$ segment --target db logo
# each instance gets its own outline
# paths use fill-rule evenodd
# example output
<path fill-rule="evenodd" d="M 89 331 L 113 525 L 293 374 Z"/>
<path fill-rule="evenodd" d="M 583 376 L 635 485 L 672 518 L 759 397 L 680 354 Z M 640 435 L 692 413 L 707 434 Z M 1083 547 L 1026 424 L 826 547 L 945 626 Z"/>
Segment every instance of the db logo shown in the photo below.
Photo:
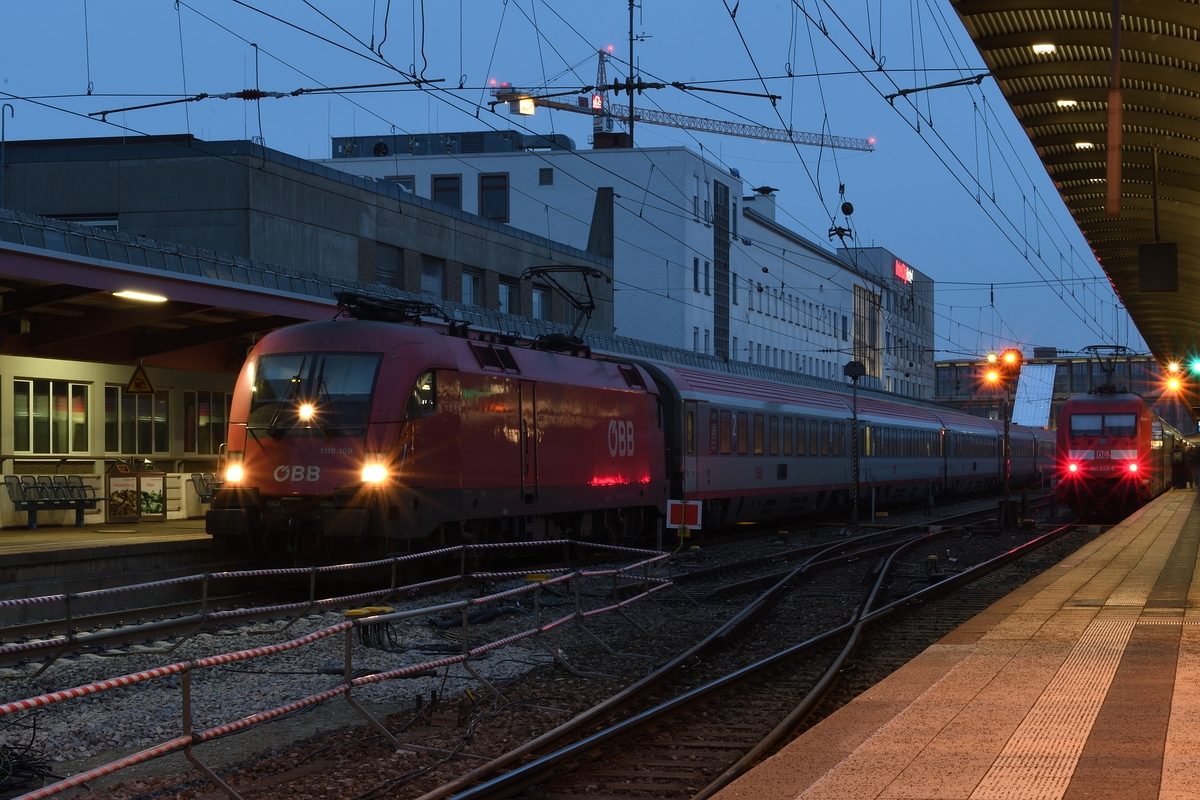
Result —
<path fill-rule="evenodd" d="M 290 481 L 295 482 L 305 481 L 310 482 L 316 482 L 320 480 L 320 467 L 315 465 L 310 466 L 294 465 L 279 465 L 273 473 L 275 481 L 280 482 Z"/>
<path fill-rule="evenodd" d="M 632 421 L 611 420 L 608 427 L 608 448 L 611 456 L 632 456 L 634 452 L 634 426 Z"/>

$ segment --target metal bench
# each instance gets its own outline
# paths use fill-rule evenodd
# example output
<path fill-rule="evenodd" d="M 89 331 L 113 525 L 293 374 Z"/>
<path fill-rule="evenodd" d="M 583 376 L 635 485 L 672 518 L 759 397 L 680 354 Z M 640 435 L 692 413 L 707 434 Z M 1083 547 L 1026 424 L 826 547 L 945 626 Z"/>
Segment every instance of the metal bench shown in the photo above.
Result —
<path fill-rule="evenodd" d="M 201 503 L 211 503 L 213 498 L 214 492 L 218 485 L 215 480 L 215 476 L 211 473 L 204 474 L 198 473 L 193 473 L 190 477 L 190 481 L 194 488 Z"/>
<path fill-rule="evenodd" d="M 75 510 L 75 527 L 83 527 L 85 511 L 95 509 L 100 499 L 96 494 L 94 487 L 84 484 L 79 475 L 61 476 L 26 476 L 6 475 L 3 482 L 16 511 L 28 513 L 28 530 L 37 530 L 37 512 L 42 511 Z"/>

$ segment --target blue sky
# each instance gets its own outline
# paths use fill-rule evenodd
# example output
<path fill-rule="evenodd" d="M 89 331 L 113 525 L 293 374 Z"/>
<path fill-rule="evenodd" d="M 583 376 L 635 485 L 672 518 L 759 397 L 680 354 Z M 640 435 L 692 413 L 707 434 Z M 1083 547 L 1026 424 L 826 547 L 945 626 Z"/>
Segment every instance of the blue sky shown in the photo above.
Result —
<path fill-rule="evenodd" d="M 828 242 L 829 226 L 846 224 L 837 210 L 844 198 L 854 204 L 851 226 L 858 245 L 884 246 L 937 281 L 937 345 L 940 357 L 965 357 L 1013 345 L 1073 349 L 1109 342 L 1146 350 L 994 82 L 891 95 L 985 73 L 983 64 L 947 0 L 736 2 L 732 0 L 642 0 L 634 15 L 636 73 L 646 81 L 697 87 L 648 90 L 634 99 L 637 106 L 737 122 L 875 140 L 875 153 L 805 147 L 642 124 L 635 129 L 638 147 L 686 145 L 740 171 L 748 186 L 777 186 L 780 221 L 817 241 Z M 609 81 L 628 74 L 629 0 L 290 0 L 185 0 L 45 0 L 35 3 L 4 2 L 0 45 L 0 100 L 13 106 L 3 122 L 8 140 L 191 132 L 207 140 L 261 137 L 267 146 L 302 157 L 329 158 L 331 136 L 516 128 L 566 134 L 586 148 L 592 121 L 583 115 L 542 110 L 532 119 L 489 108 L 491 81 L 567 93 L 595 83 L 598 48 L 614 46 Z M 121 112 L 131 106 L 256 87 L 268 92 L 319 90 L 260 101 L 217 98 Z M 333 87 L 408 81 L 415 76 L 429 81 L 421 86 L 325 91 Z"/>

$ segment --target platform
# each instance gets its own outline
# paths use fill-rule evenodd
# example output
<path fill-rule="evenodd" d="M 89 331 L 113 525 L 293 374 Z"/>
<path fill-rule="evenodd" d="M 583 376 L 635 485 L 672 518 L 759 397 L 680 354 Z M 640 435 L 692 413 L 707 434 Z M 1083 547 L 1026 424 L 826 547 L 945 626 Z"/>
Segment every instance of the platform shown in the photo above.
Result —
<path fill-rule="evenodd" d="M 1196 576 L 1200 505 L 1196 490 L 1172 490 L 954 631 L 880 683 L 814 727 L 717 795 L 718 800 L 1010 800 L 1200 798 L 1200 588 Z"/>

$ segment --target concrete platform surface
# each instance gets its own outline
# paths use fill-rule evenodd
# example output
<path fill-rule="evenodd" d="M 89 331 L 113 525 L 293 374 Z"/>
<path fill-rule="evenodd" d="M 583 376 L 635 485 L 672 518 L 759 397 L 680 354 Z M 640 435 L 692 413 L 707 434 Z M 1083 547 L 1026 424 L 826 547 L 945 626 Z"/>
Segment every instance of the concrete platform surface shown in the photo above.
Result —
<path fill-rule="evenodd" d="M 205 532 L 205 521 L 200 519 L 122 524 L 89 525 L 84 527 L 64 526 L 42 527 L 36 530 L 12 528 L 0 530 L 0 556 L 18 554 L 124 546 L 158 542 L 211 541 L 211 537 Z"/>
<path fill-rule="evenodd" d="M 1200 799 L 1200 584 L 1196 581 L 1197 547 L 1200 542 L 1200 500 L 1195 490 L 1172 490 L 954 631 L 860 697 L 821 722 L 716 796 L 718 800 L 1097 800 Z"/>

